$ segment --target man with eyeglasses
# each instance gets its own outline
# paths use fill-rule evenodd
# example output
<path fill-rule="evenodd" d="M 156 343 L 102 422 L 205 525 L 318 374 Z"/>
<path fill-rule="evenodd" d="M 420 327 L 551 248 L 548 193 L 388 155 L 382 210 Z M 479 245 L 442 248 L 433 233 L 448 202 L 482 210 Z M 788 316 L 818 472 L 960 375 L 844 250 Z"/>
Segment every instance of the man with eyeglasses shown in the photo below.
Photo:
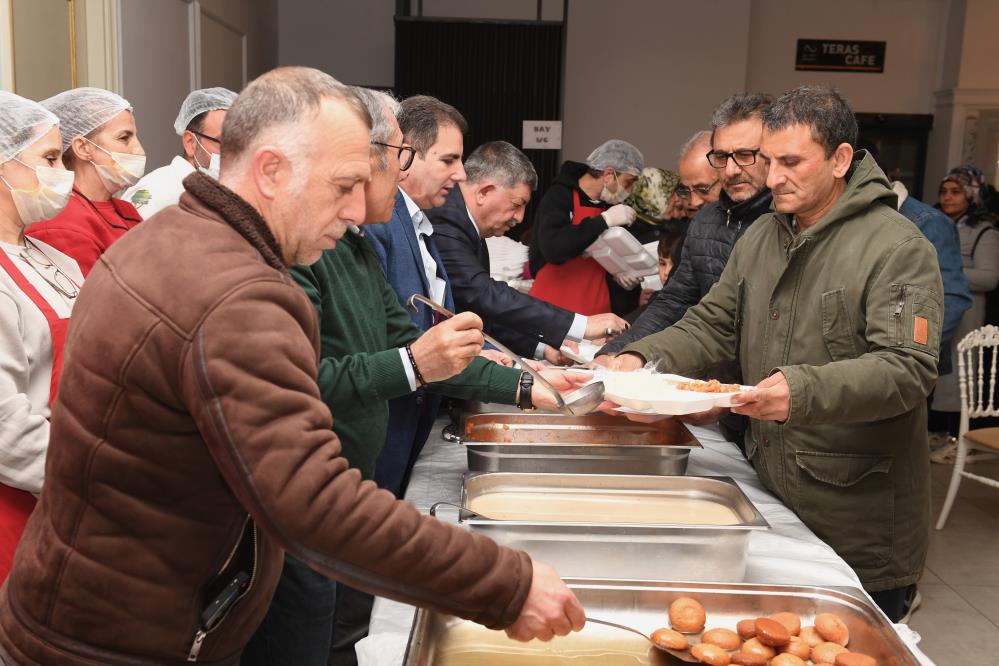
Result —
<path fill-rule="evenodd" d="M 680 181 L 675 191 L 682 204 L 684 213 L 687 218 L 693 219 L 698 211 L 705 205 L 717 201 L 721 191 L 721 174 L 707 161 L 707 154 L 711 149 L 711 131 L 701 130 L 696 133 L 686 142 L 681 150 L 678 171 Z"/>
<path fill-rule="evenodd" d="M 215 87 L 192 91 L 184 100 L 174 124 L 175 131 L 181 138 L 182 154 L 174 157 L 170 163 L 147 174 L 124 193 L 123 199 L 132 203 L 145 221 L 167 206 L 177 204 L 184 189 L 182 182 L 189 174 L 197 170 L 216 179 L 219 175 L 221 145 L 220 140 L 224 117 L 238 94 L 225 88 Z"/>
<path fill-rule="evenodd" d="M 754 221 L 770 210 L 772 196 L 766 185 L 768 166 L 758 155 L 763 132 L 762 115 L 771 102 L 771 96 L 760 93 L 738 93 L 723 101 L 716 109 L 712 117 L 711 150 L 704 156 L 722 184 L 719 199 L 700 208 L 688 229 L 681 253 L 681 260 L 667 284 L 650 303 L 645 312 L 629 329 L 598 352 L 597 362 L 623 370 L 631 370 L 637 361 L 636 356 L 611 357 L 629 344 L 670 327 L 682 318 L 686 311 L 702 299 L 721 276 L 733 247 Z M 730 414 L 727 409 L 719 409 L 683 418 L 694 425 L 719 421 L 725 437 L 741 446 L 747 422 L 745 418 Z M 715 376 L 727 381 L 739 381 L 739 369 L 733 365 Z"/>
<path fill-rule="evenodd" d="M 386 93 L 360 88 L 352 88 L 372 117 L 370 166 L 371 178 L 365 185 L 365 215 L 362 226 L 351 225 L 333 249 L 326 250 L 313 265 L 292 267 L 289 271 L 308 296 L 317 314 L 321 344 L 318 383 L 320 394 L 333 415 L 333 431 L 339 436 L 343 455 L 365 480 L 375 477 L 376 460 L 385 441 L 389 418 L 388 399 L 406 396 L 429 383 L 438 391 L 460 398 L 515 404 L 522 377 L 521 371 L 502 367 L 477 356 L 482 340 L 480 319 L 469 313 L 444 321 L 424 333 L 414 324 L 384 276 L 368 232 L 392 219 L 397 186 L 413 163 L 414 149 L 405 144 L 396 117 L 400 104 Z M 366 634 L 373 598 L 368 594 L 332 580 L 288 554 L 269 612 L 242 655 L 242 666 L 317 665 L 338 666 L 357 663 L 353 645 Z M 545 373 L 560 388 L 570 388 L 569 379 L 559 370 Z M 554 408 L 554 400 L 540 392 L 536 399 L 542 407 Z"/>

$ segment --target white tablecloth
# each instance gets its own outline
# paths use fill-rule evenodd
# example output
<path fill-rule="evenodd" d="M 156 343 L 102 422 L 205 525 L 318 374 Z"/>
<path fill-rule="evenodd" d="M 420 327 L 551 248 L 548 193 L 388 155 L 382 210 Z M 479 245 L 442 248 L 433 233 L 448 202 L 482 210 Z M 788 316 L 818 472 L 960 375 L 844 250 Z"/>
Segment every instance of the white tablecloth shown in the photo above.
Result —
<path fill-rule="evenodd" d="M 734 444 L 725 440 L 716 427 L 691 427 L 691 431 L 705 448 L 691 452 L 687 474 L 701 476 L 728 476 L 734 479 L 771 525 L 771 530 L 753 532 L 750 539 L 745 583 L 862 587 L 853 571 L 834 551 L 811 532 L 796 515 L 763 487 L 754 470 Z M 440 431 L 448 421 L 440 419 L 416 464 L 405 498 L 425 514 L 436 501 L 460 502 L 461 476 L 467 471 L 466 453 L 461 445 L 447 442 L 440 437 Z M 377 597 L 372 613 L 369 635 L 356 645 L 359 666 L 398 666 L 402 663 L 415 612 L 414 607 Z M 896 629 L 925 665 L 934 666 L 915 646 L 920 637 L 903 625 L 896 625 Z"/>

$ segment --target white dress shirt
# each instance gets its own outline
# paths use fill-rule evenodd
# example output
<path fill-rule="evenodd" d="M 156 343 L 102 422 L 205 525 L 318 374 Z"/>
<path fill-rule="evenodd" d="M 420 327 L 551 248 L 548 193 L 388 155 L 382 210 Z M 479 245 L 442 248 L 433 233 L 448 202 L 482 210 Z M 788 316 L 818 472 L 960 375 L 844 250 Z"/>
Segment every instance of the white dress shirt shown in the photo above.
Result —
<path fill-rule="evenodd" d="M 433 226 L 419 207 L 402 188 L 400 188 L 414 227 L 420 250 L 424 269 L 430 289 L 428 297 L 439 305 L 443 305 L 446 288 L 446 282 L 438 276 L 438 269 L 437 264 L 427 248 L 425 238 L 433 235 Z"/>

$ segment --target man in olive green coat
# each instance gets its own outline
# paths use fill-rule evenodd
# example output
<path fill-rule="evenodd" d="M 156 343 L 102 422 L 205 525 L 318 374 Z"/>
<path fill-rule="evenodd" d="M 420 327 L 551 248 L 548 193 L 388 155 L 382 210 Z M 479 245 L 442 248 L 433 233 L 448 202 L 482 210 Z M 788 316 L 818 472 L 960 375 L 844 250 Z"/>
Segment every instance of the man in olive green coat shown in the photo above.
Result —
<path fill-rule="evenodd" d="M 651 361 L 672 372 L 695 376 L 724 361 L 739 361 L 745 381 L 758 387 L 740 394 L 735 412 L 752 417 L 745 450 L 764 484 L 854 568 L 865 587 L 893 621 L 902 617 L 912 602 L 928 549 L 929 485 L 926 397 L 935 382 L 942 307 L 941 279 L 933 247 L 913 224 L 897 213 L 889 181 L 868 153 L 853 151 L 858 126 L 846 101 L 830 88 L 805 86 L 784 94 L 765 113 L 761 154 L 770 164 L 768 179 L 777 212 L 762 216 L 739 241 L 722 276 L 713 289 L 674 326 L 626 347 L 617 367 L 631 370 Z"/>

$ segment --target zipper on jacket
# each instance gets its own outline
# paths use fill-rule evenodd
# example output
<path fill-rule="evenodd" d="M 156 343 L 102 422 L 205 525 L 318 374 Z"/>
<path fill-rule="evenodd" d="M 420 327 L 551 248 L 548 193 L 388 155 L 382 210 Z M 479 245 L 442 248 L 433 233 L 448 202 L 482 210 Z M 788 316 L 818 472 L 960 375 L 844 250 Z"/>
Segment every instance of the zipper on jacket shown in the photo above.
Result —
<path fill-rule="evenodd" d="M 896 319 L 901 319 L 901 318 L 905 303 L 905 284 L 901 288 L 898 301 L 893 315 Z"/>
<path fill-rule="evenodd" d="M 249 576 L 242 572 L 237 575 L 209 605 L 208 609 L 201 614 L 201 626 L 195 634 L 187 658 L 187 662 L 196 662 L 207 636 L 221 626 L 236 603 L 246 596 L 254 583 L 257 570 L 258 557 L 257 550 L 257 534 L 256 523 L 251 523 L 252 564 Z M 224 571 L 225 567 L 230 563 L 242 542 L 242 536 L 246 525 L 250 520 L 249 514 L 244 522 L 244 528 L 240 532 L 240 538 L 220 571 Z M 211 609 L 213 604 L 218 604 L 217 608 Z M 210 612 L 209 616 L 205 618 L 205 612 Z"/>

